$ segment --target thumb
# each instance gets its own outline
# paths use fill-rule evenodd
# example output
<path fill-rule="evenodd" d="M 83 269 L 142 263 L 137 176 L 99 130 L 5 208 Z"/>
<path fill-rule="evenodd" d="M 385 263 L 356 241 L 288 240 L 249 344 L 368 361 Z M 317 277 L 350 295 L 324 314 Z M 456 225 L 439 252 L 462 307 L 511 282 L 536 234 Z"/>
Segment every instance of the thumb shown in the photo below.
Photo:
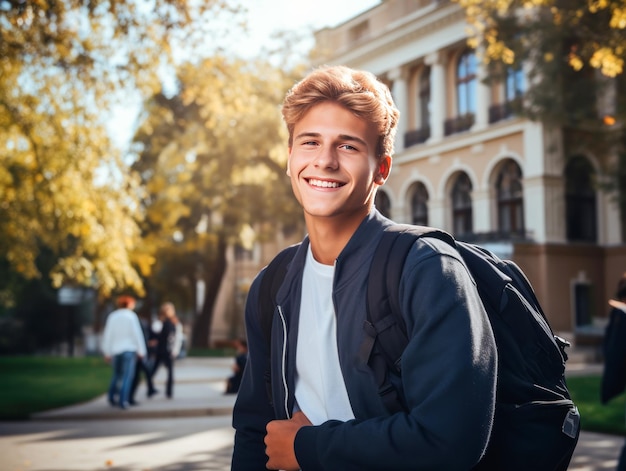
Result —
<path fill-rule="evenodd" d="M 297 411 L 293 416 L 291 420 L 303 426 L 305 426 L 312 425 L 311 421 L 308 418 L 302 411 Z"/>

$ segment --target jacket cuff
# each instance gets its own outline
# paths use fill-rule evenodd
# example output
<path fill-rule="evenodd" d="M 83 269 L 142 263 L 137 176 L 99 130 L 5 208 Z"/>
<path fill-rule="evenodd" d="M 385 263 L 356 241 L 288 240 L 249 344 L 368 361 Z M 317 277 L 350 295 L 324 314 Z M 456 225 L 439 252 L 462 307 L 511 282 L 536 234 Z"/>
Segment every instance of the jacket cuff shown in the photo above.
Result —
<path fill-rule="evenodd" d="M 296 458 L 300 466 L 301 470 L 314 470 L 321 469 L 320 454 L 317 448 L 317 433 L 319 427 L 311 426 L 303 426 L 297 433 L 294 442 L 294 449 Z"/>

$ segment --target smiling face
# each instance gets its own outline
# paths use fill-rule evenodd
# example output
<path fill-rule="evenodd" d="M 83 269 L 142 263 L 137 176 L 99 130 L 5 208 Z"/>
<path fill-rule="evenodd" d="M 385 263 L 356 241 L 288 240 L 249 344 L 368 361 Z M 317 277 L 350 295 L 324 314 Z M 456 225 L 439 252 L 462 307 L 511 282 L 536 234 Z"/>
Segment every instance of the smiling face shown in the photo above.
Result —
<path fill-rule="evenodd" d="M 343 224 L 360 223 L 370 210 L 373 204 L 376 188 L 384 182 L 388 175 L 390 167 L 390 156 L 379 159 L 375 155 L 378 137 L 375 125 L 357 117 L 341 105 L 333 102 L 323 102 L 312 107 L 295 125 L 288 163 L 288 173 L 291 178 L 293 192 L 304 210 L 306 222 L 309 224 L 320 218 L 335 218 Z"/>

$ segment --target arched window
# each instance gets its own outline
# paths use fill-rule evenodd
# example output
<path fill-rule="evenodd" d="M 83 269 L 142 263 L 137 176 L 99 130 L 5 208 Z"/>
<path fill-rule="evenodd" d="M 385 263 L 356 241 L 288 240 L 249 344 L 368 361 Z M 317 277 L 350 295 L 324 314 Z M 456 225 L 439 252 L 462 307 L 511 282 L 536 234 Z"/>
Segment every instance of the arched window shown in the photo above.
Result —
<path fill-rule="evenodd" d="M 508 234 L 515 233 L 520 235 L 524 233 L 523 200 L 523 196 L 522 175 L 521 170 L 517 163 L 512 160 L 507 160 L 500 168 L 496 182 L 496 189 L 498 212 L 498 228 L 500 232 Z"/>
<path fill-rule="evenodd" d="M 467 173 L 459 173 L 452 187 L 451 194 L 453 217 L 453 229 L 454 235 L 459 236 L 472 233 L 473 229 L 472 214 L 472 201 L 471 197 L 472 185 Z"/>
<path fill-rule="evenodd" d="M 428 224 L 428 201 L 429 197 L 425 186 L 421 183 L 417 183 L 412 186 L 410 194 L 411 222 L 413 224 L 427 226 Z"/>
<path fill-rule="evenodd" d="M 377 210 L 383 215 L 388 218 L 390 218 L 391 208 L 391 204 L 389 196 L 383 191 L 378 190 L 376 194 L 375 201 L 375 205 Z"/>
<path fill-rule="evenodd" d="M 458 115 L 462 116 L 475 113 L 477 108 L 476 100 L 477 80 L 477 66 L 475 54 L 471 51 L 466 51 L 460 58 L 457 67 L 456 85 L 457 87 L 457 101 Z"/>
<path fill-rule="evenodd" d="M 597 227 L 596 194 L 594 183 L 594 177 L 595 173 L 593 167 L 587 158 L 580 156 L 570 157 L 565 169 L 566 227 L 566 233 L 568 241 L 597 242 Z"/>

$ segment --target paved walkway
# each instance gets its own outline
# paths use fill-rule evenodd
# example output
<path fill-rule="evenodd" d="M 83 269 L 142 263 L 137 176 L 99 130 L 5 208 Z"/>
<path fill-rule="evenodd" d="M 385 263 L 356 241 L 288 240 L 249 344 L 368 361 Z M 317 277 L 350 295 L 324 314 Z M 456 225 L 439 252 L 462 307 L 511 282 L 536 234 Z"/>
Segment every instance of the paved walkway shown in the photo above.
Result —
<path fill-rule="evenodd" d="M 209 415 L 230 415 L 235 401 L 235 395 L 224 395 L 225 379 L 232 374 L 231 366 L 234 360 L 230 358 L 204 358 L 190 357 L 176 361 L 174 369 L 174 398 L 168 399 L 165 395 L 166 368 L 161 367 L 155 376 L 154 383 L 159 393 L 150 399 L 146 398 L 146 390 L 143 384 L 138 388 L 135 399 L 139 404 L 124 410 L 110 406 L 105 395 L 83 404 L 58 409 L 33 415 L 34 420 L 75 420 L 183 417 L 191 417 Z"/>
<path fill-rule="evenodd" d="M 227 470 L 232 449 L 232 430 L 229 419 L 236 396 L 223 394 L 225 378 L 229 375 L 233 359 L 197 358 L 186 358 L 176 362 L 174 398 L 168 399 L 161 393 L 148 400 L 142 385 L 137 395 L 140 404 L 127 410 L 111 407 L 103 396 L 86 403 L 38 414 L 25 423 L 0 423 L 0 448 L 3 456 L 0 460 L 0 471 L 116 469 L 123 470 Z M 142 465 L 112 468 L 112 464 L 97 468 L 82 466 L 77 461 L 83 454 L 92 456 L 99 444 L 106 450 L 112 449 L 106 440 L 127 440 L 134 445 L 144 433 L 149 432 L 160 433 L 161 442 L 171 441 L 175 448 L 168 448 L 162 443 L 157 447 L 147 443 L 142 449 Z M 624 441 L 623 437 L 583 432 L 569 470 L 598 471 L 615 469 L 617 457 Z M 68 456 L 51 458 L 47 449 L 39 440 L 23 441 L 27 433 L 33 433 L 33 428 L 43 434 L 79 426 L 91 423 L 106 434 L 95 443 L 90 435 L 89 448 L 78 450 Z M 4 467 L 3 462 L 8 463 L 13 451 L 11 434 L 16 434 L 16 446 L 28 446 L 29 465 Z M 590 372 L 601 373 L 602 365 L 575 361 L 568 364 L 568 375 L 585 374 Z M 163 392 L 166 372 L 162 368 L 155 378 L 155 386 Z M 183 466 L 180 461 L 190 456 L 203 457 L 201 463 Z M 177 434 L 184 426 L 191 430 L 184 435 L 188 441 L 180 441 L 183 434 Z M 173 456 L 174 450 L 185 452 L 185 457 Z M 76 442 L 76 447 L 85 447 L 85 440 Z M 175 461 L 171 465 L 163 466 L 167 459 Z M 48 467 L 35 463 L 47 460 Z M 61 443 L 55 442 L 54 449 L 58 451 Z M 198 436 L 207 436 L 199 441 Z"/>

